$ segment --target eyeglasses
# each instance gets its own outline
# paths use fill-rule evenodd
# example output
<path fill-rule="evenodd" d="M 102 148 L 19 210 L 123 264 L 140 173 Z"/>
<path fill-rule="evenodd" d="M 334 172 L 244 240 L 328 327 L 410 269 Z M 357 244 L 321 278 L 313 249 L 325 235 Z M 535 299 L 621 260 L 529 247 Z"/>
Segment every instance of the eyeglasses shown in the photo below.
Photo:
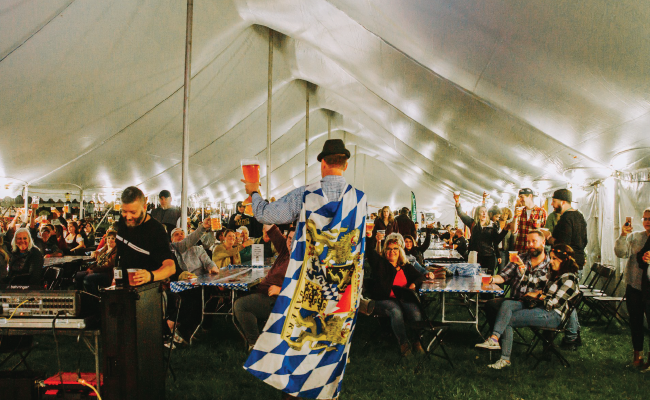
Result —
<path fill-rule="evenodd" d="M 399 251 L 399 247 L 390 247 L 392 248 L 387 248 L 386 252 L 387 251 Z"/>
<path fill-rule="evenodd" d="M 646 217 L 642 218 L 643 221 L 650 221 L 650 218 L 644 218 Z"/>

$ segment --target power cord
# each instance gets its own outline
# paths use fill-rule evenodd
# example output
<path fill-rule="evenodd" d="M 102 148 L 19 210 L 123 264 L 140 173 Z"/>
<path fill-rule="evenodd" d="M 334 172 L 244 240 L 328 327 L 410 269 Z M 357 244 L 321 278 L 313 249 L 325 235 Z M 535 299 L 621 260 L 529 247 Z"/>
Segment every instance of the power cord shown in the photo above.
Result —
<path fill-rule="evenodd" d="M 35 299 L 36 298 L 31 298 L 25 300 L 16 306 L 14 310 L 8 319 L 5 319 L 5 321 L 8 321 L 12 319 L 12 318 L 20 307 L 22 305 L 30 301 L 34 301 Z"/>

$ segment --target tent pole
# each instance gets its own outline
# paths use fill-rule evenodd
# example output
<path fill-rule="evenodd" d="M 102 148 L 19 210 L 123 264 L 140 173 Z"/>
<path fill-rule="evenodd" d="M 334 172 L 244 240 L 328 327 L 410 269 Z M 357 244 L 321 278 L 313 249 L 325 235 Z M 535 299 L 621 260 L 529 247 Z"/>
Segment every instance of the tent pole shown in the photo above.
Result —
<path fill-rule="evenodd" d="M 29 225 L 28 212 L 28 185 L 25 185 L 24 188 L 24 202 L 25 216 L 27 224 Z"/>
<path fill-rule="evenodd" d="M 327 138 L 328 140 L 331 139 L 331 116 L 329 112 L 328 113 L 328 134 Z"/>
<path fill-rule="evenodd" d="M 356 187 L 357 166 L 357 145 L 355 145 L 354 152 L 354 171 L 353 182 L 353 186 Z"/>
<path fill-rule="evenodd" d="M 188 195 L 189 153 L 189 118 L 190 96 L 191 64 L 192 33 L 193 15 L 193 0 L 187 0 L 186 40 L 185 53 L 184 99 L 183 110 L 183 134 L 182 157 L 182 177 L 181 200 L 181 227 L 187 235 L 187 217 Z"/>
<path fill-rule="evenodd" d="M 266 166 L 266 189 L 265 193 L 266 197 L 270 199 L 270 190 L 271 168 L 271 123 L 272 101 L 272 82 L 273 60 L 273 30 L 269 29 L 269 44 L 268 67 L 268 82 L 267 105 L 267 143 Z"/>
<path fill-rule="evenodd" d="M 368 156 L 364 153 L 363 157 L 364 161 L 363 160 L 362 175 L 362 191 L 365 191 L 365 183 L 366 165 L 366 157 Z"/>
<path fill-rule="evenodd" d="M 82 221 L 84 217 L 84 193 L 83 189 L 80 189 L 80 196 L 79 205 L 80 203 L 79 212 L 79 220 Z"/>
<path fill-rule="evenodd" d="M 305 143 L 305 173 L 304 171 L 305 177 L 305 187 L 308 183 L 308 164 L 309 166 L 308 157 L 309 135 L 309 119 L 310 115 L 309 102 L 309 83 L 306 83 L 306 120 Z"/>

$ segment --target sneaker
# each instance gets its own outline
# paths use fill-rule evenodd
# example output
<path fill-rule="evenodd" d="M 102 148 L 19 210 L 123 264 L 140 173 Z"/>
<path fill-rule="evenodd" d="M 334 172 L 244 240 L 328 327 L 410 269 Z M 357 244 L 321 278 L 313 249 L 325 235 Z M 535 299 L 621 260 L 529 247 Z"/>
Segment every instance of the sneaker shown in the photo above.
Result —
<path fill-rule="evenodd" d="M 174 343 L 180 344 L 184 344 L 188 342 L 176 331 L 173 338 Z"/>
<path fill-rule="evenodd" d="M 400 352 L 403 358 L 408 358 L 412 356 L 412 352 L 411 347 L 409 343 L 405 343 L 400 346 Z"/>
<path fill-rule="evenodd" d="M 413 345 L 413 353 L 414 351 L 416 355 L 424 355 L 425 353 L 425 352 L 420 342 L 421 341 L 416 341 Z"/>
<path fill-rule="evenodd" d="M 501 348 L 499 342 L 490 337 L 485 342 L 476 344 L 475 347 L 479 348 L 483 348 L 491 350 L 500 350 Z"/>
<path fill-rule="evenodd" d="M 511 365 L 510 361 L 507 361 L 503 359 L 499 359 L 498 361 L 493 364 L 488 365 L 489 368 L 500 370 L 506 367 L 512 366 Z"/>

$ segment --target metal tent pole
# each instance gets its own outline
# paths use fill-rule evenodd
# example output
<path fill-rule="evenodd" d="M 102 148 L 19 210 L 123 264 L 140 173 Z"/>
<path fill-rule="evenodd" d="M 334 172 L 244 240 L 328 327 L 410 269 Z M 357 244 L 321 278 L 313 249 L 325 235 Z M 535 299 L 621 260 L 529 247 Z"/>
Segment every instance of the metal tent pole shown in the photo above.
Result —
<path fill-rule="evenodd" d="M 328 120 L 327 118 L 328 126 L 328 134 L 327 138 L 328 140 L 331 139 L 331 114 L 332 113 L 328 112 Z"/>
<path fill-rule="evenodd" d="M 79 209 L 79 219 L 81 222 L 84 218 L 84 193 L 83 189 L 80 189 L 80 198 L 79 202 L 80 206 Z"/>
<path fill-rule="evenodd" d="M 188 178 L 189 170 L 189 119 L 190 97 L 191 65 L 192 32 L 193 16 L 193 0 L 187 0 L 186 38 L 185 55 L 184 95 L 183 114 L 183 134 L 182 157 L 182 177 L 181 200 L 181 227 L 187 235 Z"/>
<path fill-rule="evenodd" d="M 27 224 L 29 225 L 28 212 L 28 185 L 25 185 L 24 188 L 24 192 L 23 194 L 24 198 L 24 202 L 25 216 Z"/>
<path fill-rule="evenodd" d="M 268 67 L 268 83 L 267 106 L 267 143 L 266 166 L 266 187 L 265 196 L 270 199 L 271 162 L 271 124 L 272 102 L 272 82 L 273 60 L 273 30 L 269 29 L 269 44 Z"/>
<path fill-rule="evenodd" d="M 309 85 L 310 84 L 306 83 L 306 120 L 305 143 L 305 151 L 304 155 L 305 167 L 305 185 L 309 184 L 308 183 L 308 164 L 309 166 L 308 157 L 309 135 L 309 119 L 310 115 L 309 102 Z"/>
<path fill-rule="evenodd" d="M 356 187 L 357 166 L 357 145 L 355 145 L 354 152 L 354 173 L 353 182 L 353 186 Z"/>

